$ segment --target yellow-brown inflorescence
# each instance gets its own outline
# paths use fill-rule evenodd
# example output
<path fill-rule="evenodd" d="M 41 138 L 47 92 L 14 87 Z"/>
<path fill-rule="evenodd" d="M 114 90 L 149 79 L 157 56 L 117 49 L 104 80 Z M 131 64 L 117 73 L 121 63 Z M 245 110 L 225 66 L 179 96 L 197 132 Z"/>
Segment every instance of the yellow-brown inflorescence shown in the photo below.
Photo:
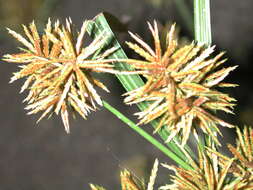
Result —
<path fill-rule="evenodd" d="M 228 172 L 232 174 L 236 177 L 239 178 L 246 183 L 246 182 L 250 184 L 251 184 L 251 188 L 253 189 L 253 128 L 251 127 L 245 126 L 242 132 L 237 126 L 237 133 L 238 137 L 237 140 L 236 147 L 235 147 L 230 144 L 228 144 L 228 148 L 232 154 L 234 159 L 234 163 L 233 161 L 232 166 Z M 218 156 L 221 161 L 220 162 L 221 167 L 224 167 L 228 163 L 231 158 L 228 157 L 212 149 L 208 148 L 209 152 L 214 154 Z"/>
<path fill-rule="evenodd" d="M 212 112 L 218 110 L 222 110 L 228 113 L 232 113 L 233 103 L 235 100 L 228 95 L 218 91 L 217 87 L 234 87 L 236 84 L 222 83 L 222 80 L 232 71 L 236 68 L 236 66 L 218 69 L 217 68 L 227 60 L 221 58 L 224 54 L 223 52 L 214 57 L 210 58 L 210 55 L 214 52 L 215 46 L 205 48 L 204 46 L 193 43 L 178 48 L 177 40 L 174 36 L 175 28 L 174 24 L 167 34 L 166 49 L 162 51 L 157 24 L 154 20 L 154 25 L 148 24 L 154 40 L 155 49 L 154 50 L 137 35 L 130 33 L 131 36 L 137 43 L 126 42 L 128 46 L 146 60 L 127 59 L 123 61 L 132 65 L 138 71 L 146 71 L 143 75 L 147 80 L 146 85 L 124 94 L 126 95 L 125 102 L 128 104 L 134 104 L 146 101 L 151 103 L 148 108 L 136 114 L 140 120 L 139 124 L 145 124 L 155 119 L 159 118 L 159 123 L 154 132 L 157 132 L 161 127 L 166 126 L 167 131 L 170 131 L 170 135 L 166 141 L 170 141 L 175 135 L 180 134 L 183 146 L 186 142 L 191 132 L 197 135 L 197 129 L 200 128 L 205 133 L 209 135 L 219 144 L 216 136 L 214 132 L 221 134 L 218 128 L 219 125 L 226 127 L 233 127 L 233 125 L 229 124 L 214 116 Z"/>
<path fill-rule="evenodd" d="M 220 168 L 220 159 L 214 154 L 209 155 L 204 151 L 199 151 L 199 161 L 195 162 L 190 156 L 189 154 L 187 155 L 189 162 L 193 169 L 192 170 L 188 170 L 180 168 L 174 166 L 170 166 L 166 164 L 161 164 L 165 167 L 175 172 L 175 175 L 171 175 L 172 179 L 172 184 L 165 185 L 159 188 L 159 190 L 252 190 L 253 186 L 252 182 L 247 181 L 237 177 L 231 176 L 229 172 L 233 166 L 234 159 L 230 159 Z"/>
<path fill-rule="evenodd" d="M 145 184 L 127 171 L 127 170 L 122 171 L 120 175 L 121 183 L 121 189 L 124 190 L 154 190 L 154 185 L 157 174 L 158 168 L 159 163 L 157 159 L 156 159 L 152 170 L 151 173 L 148 185 L 145 188 Z M 90 183 L 91 190 L 106 190 L 102 187 L 97 185 L 91 184 Z"/>
<path fill-rule="evenodd" d="M 49 19 L 43 34 L 39 34 L 34 22 L 27 26 L 23 25 L 26 38 L 8 28 L 9 33 L 20 42 L 24 47 L 19 54 L 8 54 L 3 57 L 5 61 L 16 63 L 22 63 L 21 70 L 15 73 L 11 80 L 11 82 L 21 78 L 27 78 L 21 89 L 22 93 L 25 89 L 29 89 L 29 93 L 27 97 L 24 101 L 28 102 L 27 110 L 31 110 L 27 114 L 33 114 L 42 111 L 43 113 L 39 120 L 52 113 L 60 114 L 67 132 L 69 132 L 69 110 L 73 110 L 85 118 L 90 111 L 96 109 L 96 104 L 102 105 L 101 99 L 94 87 L 97 86 L 108 92 L 106 86 L 93 76 L 91 72 L 101 72 L 118 73 L 113 68 L 113 64 L 110 64 L 111 60 L 105 60 L 106 57 L 115 51 L 115 48 L 111 48 L 101 53 L 96 53 L 104 46 L 108 36 L 105 32 L 97 37 L 88 45 L 84 48 L 84 38 L 87 28 L 88 21 L 84 22 L 79 33 L 74 31 L 72 23 L 70 19 L 66 19 L 66 25 L 61 25 L 58 21 L 53 25 Z"/>

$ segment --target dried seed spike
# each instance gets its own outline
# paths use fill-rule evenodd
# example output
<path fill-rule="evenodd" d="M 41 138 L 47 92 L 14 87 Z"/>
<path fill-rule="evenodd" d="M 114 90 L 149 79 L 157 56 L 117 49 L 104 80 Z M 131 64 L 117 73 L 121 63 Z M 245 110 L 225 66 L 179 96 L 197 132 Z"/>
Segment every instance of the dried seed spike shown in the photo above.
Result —
<path fill-rule="evenodd" d="M 167 71 L 174 72 L 172 71 L 176 72 L 185 65 L 188 61 L 192 59 L 192 57 L 196 55 L 195 53 L 194 55 L 195 51 L 192 55 L 192 53 L 195 48 L 194 49 L 194 44 L 189 44 L 191 45 L 186 45 L 185 47 L 180 49 L 173 54 L 172 59 L 176 60 L 175 61 L 167 67 Z"/>
<path fill-rule="evenodd" d="M 61 29 L 60 28 L 60 24 L 59 20 L 56 20 L 55 24 L 54 22 L 53 32 L 58 33 L 59 33 Z"/>
<path fill-rule="evenodd" d="M 189 113 L 190 116 L 188 118 L 186 123 L 187 123 L 183 129 L 183 133 L 184 135 L 182 139 L 182 145 L 183 147 L 186 143 L 190 135 L 192 127 L 193 120 L 194 118 L 193 114 L 191 114 Z"/>
<path fill-rule="evenodd" d="M 87 106 L 80 100 L 73 95 L 71 94 L 69 94 L 68 102 L 70 102 L 70 104 L 76 112 L 80 114 L 83 119 L 87 119 L 86 117 L 88 114 L 89 110 L 86 109 L 88 109 L 92 110 L 93 109 L 88 107 L 90 106 Z"/>
<path fill-rule="evenodd" d="M 119 48 L 120 47 L 113 47 L 109 49 L 108 49 L 102 54 L 99 56 L 98 55 L 98 59 L 104 59 L 104 58 L 109 56 L 113 53 L 117 51 Z M 117 59 L 115 59 L 111 61 L 117 62 Z"/>
<path fill-rule="evenodd" d="M 19 41 L 25 46 L 29 49 L 27 50 L 33 51 L 31 52 L 35 52 L 35 50 L 32 44 L 29 42 L 23 37 L 19 34 L 12 30 L 8 28 L 7 29 L 9 33 L 10 34 Z"/>
<path fill-rule="evenodd" d="M 31 29 L 32 36 L 34 40 L 34 44 L 35 52 L 38 56 L 42 56 L 41 45 L 41 39 L 38 33 L 37 28 L 34 21 L 29 25 L 30 31 Z"/>
<path fill-rule="evenodd" d="M 22 93 L 25 89 L 27 89 L 30 84 L 34 79 L 34 76 L 32 75 L 28 77 L 25 82 L 21 88 L 20 92 L 18 93 Z"/>
<path fill-rule="evenodd" d="M 42 38 L 42 44 L 43 54 L 45 57 L 49 57 L 49 51 L 50 53 L 49 46 L 49 40 L 47 36 L 45 35 L 43 35 Z"/>
<path fill-rule="evenodd" d="M 175 35 L 176 23 L 173 23 L 168 33 L 167 34 L 166 41 L 168 42 L 166 43 L 168 47 L 167 49 L 169 49 L 169 46 L 170 48 L 172 44 L 175 39 Z"/>
<path fill-rule="evenodd" d="M 214 52 L 215 46 L 212 46 L 206 49 L 196 58 L 186 66 L 183 70 L 185 71 L 190 69 L 193 70 L 198 70 L 202 68 L 203 66 L 200 67 L 198 64 L 205 60 L 208 56 Z M 198 46 L 201 47 L 203 46 Z"/>
<path fill-rule="evenodd" d="M 177 39 L 174 39 L 175 33 L 175 28 L 176 24 L 174 23 L 171 27 L 171 28 L 168 33 L 166 39 L 167 48 L 166 49 L 164 54 L 162 58 L 162 63 L 165 63 L 168 59 L 174 52 L 176 48 L 177 44 Z"/>
<path fill-rule="evenodd" d="M 70 59 L 72 58 L 73 59 L 77 57 L 73 42 L 73 38 L 72 34 L 68 31 L 68 28 L 67 31 L 65 27 L 64 26 L 61 32 L 60 31 L 61 40 L 63 43 L 64 50 L 67 52 L 65 52 Z"/>
<path fill-rule="evenodd" d="M 45 32 L 51 33 L 52 27 L 52 25 L 51 18 L 48 18 L 48 21 L 46 27 Z"/>
<path fill-rule="evenodd" d="M 147 43 L 146 43 L 142 40 L 140 39 L 142 38 L 140 38 L 136 35 L 130 32 L 129 31 L 130 36 L 137 42 L 145 49 L 149 52 L 149 54 L 155 57 L 155 53 Z"/>
<path fill-rule="evenodd" d="M 72 21 L 70 17 L 66 19 L 66 28 L 69 33 L 72 33 Z"/>
<path fill-rule="evenodd" d="M 239 66 L 232 66 L 234 67 L 230 67 L 223 69 L 222 69 L 208 76 L 206 79 L 207 82 L 206 82 L 205 86 L 210 87 L 214 86 L 218 84 L 223 80 L 224 80 L 224 78 L 228 76 L 229 73 L 237 68 Z"/>
<path fill-rule="evenodd" d="M 236 131 L 237 133 L 239 142 L 241 149 L 242 154 L 245 154 L 243 155 L 247 154 L 246 143 L 244 135 L 242 133 L 238 127 Z"/>
<path fill-rule="evenodd" d="M 52 105 L 50 106 L 45 110 L 41 116 L 36 122 L 37 123 L 38 123 L 51 112 L 54 106 L 55 105 Z"/>
<path fill-rule="evenodd" d="M 78 36 L 76 44 L 76 53 L 79 54 L 80 54 L 83 42 L 85 31 L 86 33 L 86 29 L 87 27 L 88 21 L 85 20 L 82 25 L 81 30 Z"/>
<path fill-rule="evenodd" d="M 149 52 L 147 52 L 142 48 L 136 44 L 134 44 L 130 42 L 126 42 L 126 44 L 127 44 L 129 48 L 133 49 L 136 53 L 145 58 L 146 60 L 151 62 L 154 61 L 153 55 L 152 57 Z"/>
<path fill-rule="evenodd" d="M 148 185 L 147 190 L 153 190 L 155 181 L 157 175 L 158 167 L 159 162 L 158 159 L 156 159 L 151 173 Z"/>
<path fill-rule="evenodd" d="M 56 114 L 58 114 L 63 104 L 63 103 L 67 97 L 68 92 L 69 92 L 73 81 L 73 77 L 71 75 L 67 80 L 66 85 L 65 83 L 64 89 L 63 91 L 60 99 L 56 106 L 55 111 Z"/>
<path fill-rule="evenodd" d="M 250 136 L 250 134 L 253 134 L 252 128 L 245 128 L 244 131 L 244 135 L 245 141 L 247 152 L 247 157 L 249 158 L 247 158 L 249 162 L 252 162 L 253 160 L 253 156 L 252 152 L 253 144 L 252 146 L 253 142 L 253 136 Z"/>
<path fill-rule="evenodd" d="M 26 35 L 32 44 L 34 44 L 34 40 L 27 26 L 23 25 L 22 24 L 23 28 L 23 29 Z"/>
<path fill-rule="evenodd" d="M 95 79 L 91 77 L 89 77 L 89 81 L 90 79 L 95 85 L 99 87 L 105 91 L 109 93 L 110 92 L 108 88 L 101 82 L 100 81 Z"/>
<path fill-rule="evenodd" d="M 65 130 L 68 134 L 70 132 L 69 129 L 69 125 L 68 112 L 66 108 L 65 102 L 62 106 L 61 111 L 61 115 L 64 126 L 65 128 Z"/>
<path fill-rule="evenodd" d="M 170 115 L 166 115 L 166 117 L 164 116 L 159 122 L 159 124 L 158 124 L 153 132 L 153 134 L 155 134 L 166 124 L 164 123 L 169 121 L 169 118 L 173 119 L 170 117 L 168 116 Z"/>
<path fill-rule="evenodd" d="M 108 37 L 105 32 L 103 32 L 97 36 L 89 46 L 83 49 L 78 57 L 78 62 L 84 61 L 83 60 L 88 58 L 88 57 L 96 52 L 99 48 L 103 47 L 104 43 L 105 44 Z"/>
<path fill-rule="evenodd" d="M 224 185 L 224 182 L 227 176 L 228 172 L 231 167 L 231 166 L 234 161 L 234 159 L 231 159 L 223 169 L 220 173 L 221 173 L 219 177 L 219 183 L 217 185 L 217 190 L 222 190 Z"/>
<path fill-rule="evenodd" d="M 155 50 L 156 60 L 159 60 L 160 62 L 161 58 L 161 48 L 159 36 L 157 23 L 154 19 L 154 29 L 152 26 L 148 21 L 148 24 L 149 28 L 153 36 L 155 46 Z"/>

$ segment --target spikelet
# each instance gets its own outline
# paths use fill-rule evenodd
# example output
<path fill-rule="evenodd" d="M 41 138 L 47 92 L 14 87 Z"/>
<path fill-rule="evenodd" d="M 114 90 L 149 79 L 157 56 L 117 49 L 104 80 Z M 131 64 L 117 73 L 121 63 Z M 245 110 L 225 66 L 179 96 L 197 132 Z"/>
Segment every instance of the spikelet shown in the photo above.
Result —
<path fill-rule="evenodd" d="M 234 159 L 230 159 L 223 165 L 225 166 L 221 168 L 219 163 L 220 161 L 216 156 L 212 155 L 209 156 L 205 151 L 199 151 L 199 160 L 200 161 L 196 162 L 190 157 L 189 153 L 187 156 L 189 160 L 190 165 L 192 166 L 192 170 L 187 170 L 185 169 L 167 165 L 168 164 L 161 164 L 165 167 L 175 172 L 175 175 L 171 175 L 172 180 L 172 184 L 165 185 L 159 188 L 159 190 L 252 190 L 253 184 L 240 178 L 236 178 L 230 175 L 229 171 L 232 167 Z"/>
<path fill-rule="evenodd" d="M 43 34 L 38 33 L 36 26 L 34 22 L 27 26 L 23 26 L 26 38 L 12 30 L 8 29 L 9 33 L 20 42 L 24 47 L 19 54 L 8 54 L 4 56 L 4 60 L 8 62 L 19 63 L 23 63 L 21 70 L 15 73 L 11 79 L 10 83 L 21 78 L 27 78 L 21 89 L 21 93 L 28 88 L 29 94 L 25 100 L 28 104 L 25 109 L 29 110 L 28 114 L 34 114 L 38 112 L 44 112 L 39 120 L 52 113 L 60 114 L 64 124 L 66 132 L 69 132 L 69 110 L 73 110 L 81 115 L 85 119 L 89 112 L 96 110 L 97 104 L 102 105 L 101 99 L 94 87 L 99 87 L 108 92 L 106 86 L 92 75 L 93 72 L 99 72 L 118 73 L 113 69 L 112 60 L 104 59 L 116 50 L 114 47 L 104 52 L 96 53 L 105 47 L 105 42 L 109 37 L 106 33 L 102 33 L 97 37 L 88 45 L 84 48 L 84 37 L 86 32 L 88 21 L 85 21 L 82 26 L 80 32 L 75 32 L 71 19 L 66 19 L 66 25 L 61 25 L 58 20 L 53 26 L 50 19 L 49 19 Z"/>
<path fill-rule="evenodd" d="M 219 144 L 218 140 L 214 132 L 220 133 L 218 126 L 229 127 L 235 126 L 225 122 L 213 115 L 213 111 L 220 110 L 231 114 L 233 108 L 235 99 L 224 93 L 217 91 L 217 87 L 233 87 L 237 85 L 222 83 L 222 80 L 232 71 L 236 68 L 236 66 L 220 69 L 216 68 L 226 61 L 220 58 L 225 54 L 220 52 L 217 56 L 210 58 L 210 55 L 214 52 L 215 46 L 205 48 L 205 47 L 193 43 L 178 48 L 177 41 L 174 36 L 175 30 L 175 23 L 167 33 L 166 49 L 162 51 L 157 24 L 154 20 L 154 26 L 148 23 L 149 29 L 153 35 L 155 49 L 154 50 L 138 36 L 130 32 L 131 36 L 137 43 L 127 42 L 128 46 L 146 60 L 127 59 L 121 60 L 131 65 L 138 71 L 144 72 L 143 76 L 147 79 L 146 85 L 126 93 L 125 103 L 130 105 L 139 103 L 145 101 L 150 102 L 149 107 L 141 112 L 136 113 L 140 120 L 139 124 L 146 124 L 157 118 L 159 119 L 159 123 L 154 132 L 157 132 L 163 125 L 171 133 L 167 140 L 170 141 L 174 136 L 180 134 L 182 145 L 186 144 L 188 138 L 191 132 L 196 132 L 199 127 L 205 133 L 211 136 L 216 143 Z"/>

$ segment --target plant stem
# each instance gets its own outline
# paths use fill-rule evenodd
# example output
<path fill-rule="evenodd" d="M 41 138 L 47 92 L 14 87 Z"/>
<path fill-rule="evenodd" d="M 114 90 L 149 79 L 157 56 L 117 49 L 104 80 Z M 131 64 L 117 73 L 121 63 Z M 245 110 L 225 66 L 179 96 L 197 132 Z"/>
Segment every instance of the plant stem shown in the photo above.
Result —
<path fill-rule="evenodd" d="M 203 44 L 207 46 L 210 46 L 212 42 L 211 29 L 210 9 L 210 0 L 194 0 L 194 23 L 195 39 L 199 44 Z M 204 134 L 204 136 L 202 137 L 200 137 L 199 145 L 201 150 L 203 151 L 206 145 L 207 147 L 208 145 L 207 140 L 209 137 Z M 208 140 L 212 141 L 211 139 Z"/>
<path fill-rule="evenodd" d="M 173 159 L 176 162 L 185 169 L 192 169 L 190 165 L 189 165 L 183 160 L 174 153 L 171 151 L 157 140 L 135 124 L 134 122 L 130 120 L 116 109 L 110 105 L 110 104 L 103 100 L 103 106 L 108 110 L 111 112 L 116 116 L 122 121 L 135 131 L 144 138 L 160 150 L 166 155 Z"/>
<path fill-rule="evenodd" d="M 210 0 L 194 0 L 194 24 L 195 36 L 195 40 L 199 43 L 204 44 L 208 46 L 210 46 L 212 42 L 211 32 L 211 28 L 210 9 Z"/>

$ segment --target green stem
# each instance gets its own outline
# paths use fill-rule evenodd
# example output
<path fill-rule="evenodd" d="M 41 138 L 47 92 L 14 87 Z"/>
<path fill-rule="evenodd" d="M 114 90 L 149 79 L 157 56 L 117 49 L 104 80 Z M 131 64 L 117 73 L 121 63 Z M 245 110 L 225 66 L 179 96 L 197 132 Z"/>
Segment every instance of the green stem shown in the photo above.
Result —
<path fill-rule="evenodd" d="M 201 44 L 205 44 L 206 46 L 210 46 L 212 42 L 211 29 L 210 9 L 210 0 L 194 0 L 194 23 L 195 39 L 197 42 Z M 206 137 L 205 133 L 203 137 L 200 137 L 200 141 L 199 145 L 201 150 L 203 151 L 206 145 L 207 146 L 210 144 L 207 140 L 208 139 L 211 141 L 207 135 Z"/>
<path fill-rule="evenodd" d="M 122 121 L 135 131 L 144 138 L 160 150 L 166 155 L 173 159 L 176 162 L 185 169 L 192 169 L 190 165 L 188 164 L 174 153 L 171 151 L 157 140 L 135 124 L 134 122 L 130 120 L 116 109 L 109 104 L 105 101 L 103 101 L 103 106 L 108 110 L 114 114 L 116 116 Z"/>
<path fill-rule="evenodd" d="M 205 44 L 208 46 L 210 46 L 212 42 L 211 32 L 211 28 L 210 9 L 210 0 L 194 0 L 194 24 L 195 36 L 195 40 L 199 43 Z"/>

